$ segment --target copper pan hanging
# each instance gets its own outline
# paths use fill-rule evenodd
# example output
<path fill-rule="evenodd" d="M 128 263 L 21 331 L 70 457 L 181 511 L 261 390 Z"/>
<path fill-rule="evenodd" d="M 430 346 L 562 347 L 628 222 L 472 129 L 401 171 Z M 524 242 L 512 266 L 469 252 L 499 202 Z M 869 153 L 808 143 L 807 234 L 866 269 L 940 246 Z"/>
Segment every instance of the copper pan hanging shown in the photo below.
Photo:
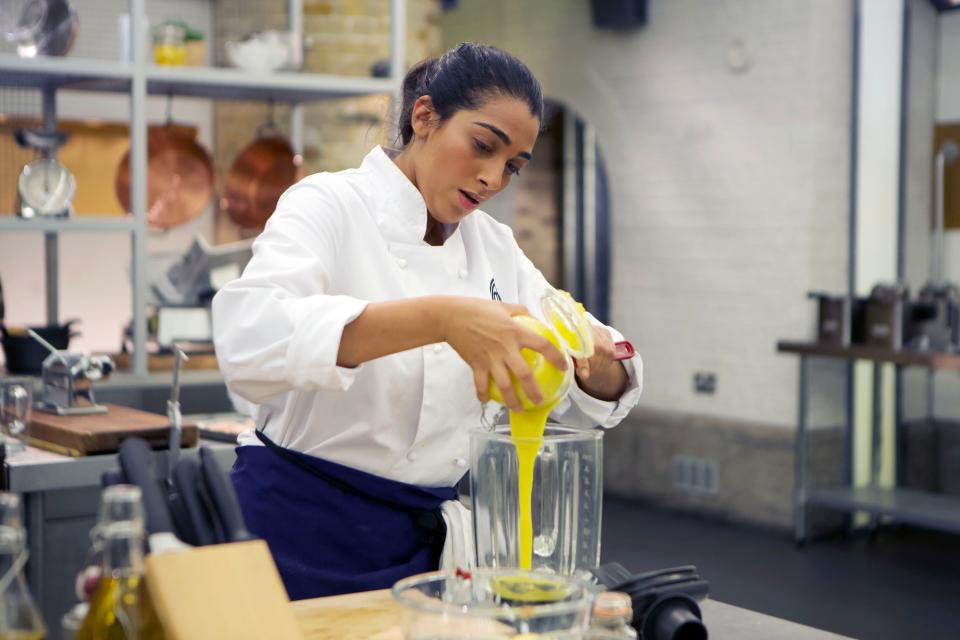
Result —
<path fill-rule="evenodd" d="M 213 162 L 209 153 L 197 140 L 195 128 L 173 123 L 168 115 L 167 124 L 148 127 L 147 144 L 148 153 L 147 186 L 147 223 L 149 228 L 156 230 L 165 230 L 193 219 L 200 215 L 212 199 L 214 179 Z M 130 211 L 130 155 L 129 150 L 121 160 L 118 167 L 115 182 L 116 195 L 126 211 Z"/>
<path fill-rule="evenodd" d="M 258 129 L 257 138 L 246 146 L 235 158 L 228 173 L 224 194 L 220 201 L 220 207 L 237 226 L 246 229 L 261 229 L 275 209 L 278 200 L 282 193 L 302 177 L 302 157 L 296 153 L 287 139 L 273 123 L 272 104 L 267 122 Z"/>

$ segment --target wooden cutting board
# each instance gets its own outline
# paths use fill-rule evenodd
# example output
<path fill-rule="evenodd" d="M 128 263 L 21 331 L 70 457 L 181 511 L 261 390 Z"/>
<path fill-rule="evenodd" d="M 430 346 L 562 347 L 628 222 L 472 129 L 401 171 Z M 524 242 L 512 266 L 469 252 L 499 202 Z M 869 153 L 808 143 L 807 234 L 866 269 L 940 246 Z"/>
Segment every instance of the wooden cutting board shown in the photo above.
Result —
<path fill-rule="evenodd" d="M 403 635 L 401 628 L 401 607 L 394 601 L 389 590 L 373 591 L 291 602 L 291 605 L 305 640 L 403 640 Z"/>
<path fill-rule="evenodd" d="M 403 640 L 404 608 L 394 600 L 389 589 L 292 602 L 292 606 L 305 640 Z M 423 631 L 441 631 L 436 637 L 455 638 L 465 637 L 502 638 L 519 637 L 511 627 L 491 619 L 431 616 L 421 615 L 417 622 L 420 633 L 415 637 L 421 637 Z"/>
<path fill-rule="evenodd" d="M 167 416 L 143 411 L 118 405 L 106 404 L 107 413 L 90 415 L 62 416 L 38 410 L 32 411 L 31 430 L 31 444 L 67 455 L 78 456 L 116 452 L 124 438 L 135 436 L 142 438 L 154 448 L 166 448 L 169 442 L 169 421 Z M 189 447 L 196 446 L 198 438 L 198 429 L 192 422 L 184 421 L 182 428 L 182 446 Z"/>
<path fill-rule="evenodd" d="M 182 370 L 219 370 L 219 365 L 214 353 L 188 353 L 189 360 L 181 361 Z M 148 354 L 148 371 L 173 371 L 175 363 L 175 356 L 171 354 Z M 132 355 L 127 353 L 110 354 L 118 370 L 132 370 Z"/>

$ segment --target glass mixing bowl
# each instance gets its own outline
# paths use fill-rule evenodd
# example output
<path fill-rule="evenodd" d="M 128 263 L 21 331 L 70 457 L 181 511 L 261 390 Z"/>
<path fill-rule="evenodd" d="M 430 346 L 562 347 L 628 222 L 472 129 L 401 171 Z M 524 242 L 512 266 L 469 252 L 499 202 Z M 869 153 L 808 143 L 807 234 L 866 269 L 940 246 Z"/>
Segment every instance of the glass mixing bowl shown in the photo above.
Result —
<path fill-rule="evenodd" d="M 392 589 L 393 597 L 402 605 L 404 637 L 408 640 L 489 640 L 507 638 L 529 640 L 573 640 L 581 638 L 588 626 L 593 601 L 598 588 L 592 583 L 577 577 L 513 570 L 491 570 L 481 569 L 470 572 L 436 572 L 418 575 L 399 581 Z"/>

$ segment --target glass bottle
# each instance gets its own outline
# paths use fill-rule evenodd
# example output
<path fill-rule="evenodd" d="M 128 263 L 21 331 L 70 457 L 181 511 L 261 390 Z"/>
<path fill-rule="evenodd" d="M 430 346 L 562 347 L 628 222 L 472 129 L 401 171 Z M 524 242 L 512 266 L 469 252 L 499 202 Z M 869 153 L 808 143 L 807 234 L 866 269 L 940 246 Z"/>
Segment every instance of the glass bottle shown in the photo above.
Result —
<path fill-rule="evenodd" d="M 31 419 L 31 410 L 33 405 L 32 394 L 32 384 L 30 380 L 25 378 L 0 378 L 0 442 L 5 448 L 6 455 L 9 457 L 25 450 L 29 439 Z"/>
<path fill-rule="evenodd" d="M 627 593 L 609 591 L 598 594 L 594 604 L 590 627 L 586 635 L 586 640 L 637 640 L 638 636 L 637 631 L 631 626 L 632 616 L 632 602 L 630 597 Z"/>
<path fill-rule="evenodd" d="M 89 610 L 77 635 L 77 640 L 151 640 L 164 638 L 159 621 L 151 604 L 144 580 L 144 524 L 140 488 L 128 485 L 116 485 L 105 488 L 101 504 L 100 516 L 94 535 L 101 559 L 101 574 L 90 600 Z"/>
<path fill-rule="evenodd" d="M 23 572 L 27 557 L 26 548 L 26 535 L 21 516 L 19 495 L 0 491 L 0 640 L 43 640 L 46 636 L 46 631 L 43 621 L 27 587 Z"/>
<path fill-rule="evenodd" d="M 162 65 L 183 66 L 187 59 L 186 31 L 184 25 L 171 22 L 167 22 L 158 26 L 154 30 L 154 40 L 153 51 L 155 64 Z"/>

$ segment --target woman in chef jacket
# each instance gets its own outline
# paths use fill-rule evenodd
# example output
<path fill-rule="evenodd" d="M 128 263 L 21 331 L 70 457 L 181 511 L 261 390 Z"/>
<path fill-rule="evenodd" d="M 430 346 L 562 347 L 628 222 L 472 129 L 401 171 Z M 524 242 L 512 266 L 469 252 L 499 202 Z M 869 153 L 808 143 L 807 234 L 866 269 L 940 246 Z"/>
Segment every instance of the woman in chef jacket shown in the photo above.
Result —
<path fill-rule="evenodd" d="M 565 369 L 564 357 L 545 339 L 510 320 L 515 314 L 539 314 L 539 297 L 549 285 L 519 248 L 510 230 L 477 208 L 506 187 L 530 160 L 543 120 L 541 88 L 527 67 L 508 53 L 486 45 L 462 44 L 439 57 L 413 66 L 404 80 L 399 151 L 376 146 L 357 169 L 309 176 L 286 191 L 253 248 L 253 257 L 241 277 L 222 288 L 213 301 L 214 336 L 219 363 L 231 392 L 252 403 L 257 430 L 241 436 L 232 477 L 249 530 L 267 540 L 291 599 L 388 587 L 402 577 L 436 568 L 445 533 L 439 505 L 456 497 L 455 485 L 467 470 L 468 430 L 477 426 L 492 377 L 510 407 L 520 407 L 509 378 L 513 374 L 533 401 L 542 397 L 519 350 L 529 347 Z M 615 361 L 612 343 L 622 335 L 596 323 L 597 355 L 575 363 L 577 382 L 552 415 L 555 420 L 586 427 L 616 425 L 636 403 L 641 385 L 641 360 Z"/>

